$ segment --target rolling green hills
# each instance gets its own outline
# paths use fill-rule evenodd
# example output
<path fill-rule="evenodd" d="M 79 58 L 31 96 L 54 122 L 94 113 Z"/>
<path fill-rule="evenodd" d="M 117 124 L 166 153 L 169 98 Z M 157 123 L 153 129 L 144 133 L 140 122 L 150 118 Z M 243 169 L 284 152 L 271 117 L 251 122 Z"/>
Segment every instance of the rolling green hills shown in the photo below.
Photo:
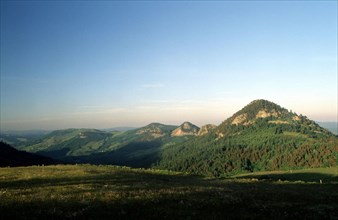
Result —
<path fill-rule="evenodd" d="M 54 131 L 38 140 L 31 142 L 27 143 L 28 146 L 18 147 L 29 152 L 33 152 L 52 157 L 62 159 L 67 156 L 74 155 L 87 155 L 98 150 L 104 143 L 116 133 L 110 133 L 97 130 L 93 129 L 68 129 L 64 130 L 60 130 Z"/>
<path fill-rule="evenodd" d="M 14 146 L 18 146 L 23 145 L 32 141 L 35 140 L 39 139 L 50 132 L 51 131 L 41 130 L 36 130 L 16 131 L 1 131 L 0 129 L 0 141 L 2 141 Z"/>
<path fill-rule="evenodd" d="M 124 167 L 108 166 L 78 165 L 58 166 L 5 168 L 0 168 L 0 219 L 273 219 L 336 219 L 338 207 L 337 198 L 337 167 L 321 169 L 313 169 L 292 173 L 288 172 L 278 173 L 284 175 L 284 179 L 275 179 L 275 173 L 264 173 L 265 179 L 261 178 L 254 173 L 250 176 L 238 176 L 233 178 L 217 179 L 208 179 L 196 176 L 192 176 L 181 173 L 158 170 L 132 169 Z M 323 180 L 321 185 L 319 180 Z"/>
<path fill-rule="evenodd" d="M 54 131 L 38 140 L 29 142 L 23 146 L 19 146 L 18 148 L 31 152 L 70 162 L 79 163 L 108 164 L 123 165 L 135 167 L 149 167 L 158 160 L 158 155 L 163 148 L 185 141 L 193 137 L 189 132 L 189 128 L 186 130 L 187 134 L 177 135 L 172 135 L 172 131 L 176 131 L 182 127 L 180 126 L 165 125 L 158 123 L 152 123 L 144 127 L 123 132 L 114 131 L 110 132 L 102 131 L 94 129 L 70 129 Z M 197 132 L 198 127 L 189 123 L 192 129 Z"/>

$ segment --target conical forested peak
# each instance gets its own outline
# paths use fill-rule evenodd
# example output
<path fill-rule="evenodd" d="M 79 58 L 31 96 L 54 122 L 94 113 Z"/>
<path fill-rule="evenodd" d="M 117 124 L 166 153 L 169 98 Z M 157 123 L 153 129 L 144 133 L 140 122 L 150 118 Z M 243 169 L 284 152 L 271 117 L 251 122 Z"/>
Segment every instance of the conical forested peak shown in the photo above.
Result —
<path fill-rule="evenodd" d="M 242 124 L 243 125 L 247 125 L 252 124 L 257 120 L 255 119 L 264 118 L 275 118 L 288 117 L 292 118 L 293 113 L 291 113 L 286 109 L 272 102 L 267 100 L 259 99 L 260 100 L 255 100 L 251 102 L 239 111 L 235 113 L 232 117 L 227 120 L 226 123 L 228 123 L 238 125 Z"/>
<path fill-rule="evenodd" d="M 288 110 L 274 103 L 267 100 L 259 99 L 261 100 L 257 100 L 253 101 L 243 108 L 243 109 L 236 113 L 236 115 L 243 114 L 247 114 L 248 119 L 261 118 L 269 117 L 271 116 L 278 117 L 284 114 L 288 114 Z"/>
<path fill-rule="evenodd" d="M 216 132 L 220 137 L 237 134 L 241 133 L 249 129 L 245 129 L 249 127 L 254 127 L 255 131 L 267 129 L 271 130 L 275 129 L 277 133 L 284 131 L 299 133 L 308 135 L 310 137 L 323 136 L 331 136 L 332 134 L 326 130 L 322 128 L 317 124 L 313 121 L 308 119 L 306 116 L 298 115 L 284 108 L 279 105 L 267 100 L 259 99 L 251 102 L 239 111 L 232 116 L 226 120 L 219 126 L 217 127 Z"/>

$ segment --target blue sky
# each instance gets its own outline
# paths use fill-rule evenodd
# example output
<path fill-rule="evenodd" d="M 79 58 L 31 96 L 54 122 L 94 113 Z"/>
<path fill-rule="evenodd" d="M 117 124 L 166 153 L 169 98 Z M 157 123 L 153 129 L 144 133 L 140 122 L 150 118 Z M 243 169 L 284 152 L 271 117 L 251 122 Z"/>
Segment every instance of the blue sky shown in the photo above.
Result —
<path fill-rule="evenodd" d="M 337 121 L 337 1 L 265 1 L 165 2 L 55 1 L 49 2 L 35 1 L 1 2 L 1 130 L 44 129 L 55 129 L 73 127 L 90 127 L 101 128 L 119 126 L 141 126 L 155 121 L 170 124 L 179 124 L 187 120 L 199 125 L 210 123 L 218 124 L 254 99 L 267 99 L 318 121 Z"/>

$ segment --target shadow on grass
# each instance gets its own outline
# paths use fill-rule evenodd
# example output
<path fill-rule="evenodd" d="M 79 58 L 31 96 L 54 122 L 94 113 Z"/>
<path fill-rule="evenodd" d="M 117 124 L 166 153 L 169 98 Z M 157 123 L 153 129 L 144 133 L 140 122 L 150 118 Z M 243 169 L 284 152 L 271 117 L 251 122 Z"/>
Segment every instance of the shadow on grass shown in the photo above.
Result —
<path fill-rule="evenodd" d="M 281 219 L 337 219 L 337 198 L 336 198 L 325 193 L 318 196 L 312 196 L 308 194 L 316 193 L 316 190 L 326 190 L 327 193 L 333 193 L 335 189 L 322 187 L 318 189 L 311 187 L 295 187 L 285 186 L 280 188 L 268 186 L 268 189 L 256 185 L 242 184 L 237 184 L 237 189 L 241 192 L 227 191 L 224 192 L 219 189 L 204 189 L 183 193 L 179 191 L 173 194 L 160 194 L 155 198 L 127 198 L 119 200 L 107 200 L 109 201 L 97 200 L 84 201 L 78 200 L 68 201 L 52 200 L 8 203 L 0 205 L 0 218 L 3 219 L 270 219 L 274 218 Z"/>
<path fill-rule="evenodd" d="M 96 201 L 87 204 L 76 202 L 37 202 L 26 204 L 12 204 L 12 206 L 4 206 L 0 207 L 0 218 L 3 219 L 96 219 L 154 219 L 204 219 L 297 219 L 336 219 L 337 215 L 335 213 L 336 207 L 317 206 L 311 207 L 305 207 L 299 204 L 284 204 L 283 206 L 264 204 L 260 206 L 256 204 L 216 201 L 215 203 L 201 203 L 197 201 L 189 201 L 178 198 L 172 199 L 168 198 L 164 198 L 153 201 L 138 201 L 134 200 L 124 203 L 120 203 Z M 199 196 L 198 194 L 193 196 Z"/>
<path fill-rule="evenodd" d="M 258 175 L 260 174 L 247 175 L 236 178 L 242 179 L 246 179 L 249 178 L 261 180 L 280 181 L 293 181 L 291 182 L 299 181 L 317 183 L 338 183 L 338 176 L 325 174 L 321 173 L 316 173 L 312 172 L 314 173 L 294 173 L 266 174 Z"/>
<path fill-rule="evenodd" d="M 337 184 L 330 183 L 326 184 L 301 184 L 295 183 L 279 184 L 269 181 L 251 181 L 240 179 L 215 179 L 209 180 L 193 176 L 178 176 L 155 173 L 150 173 L 145 171 L 121 170 L 110 173 L 101 173 L 92 171 L 92 175 L 56 178 L 50 177 L 11 181 L 0 181 L 0 188 L 14 191 L 29 188 L 41 190 L 42 194 L 45 187 L 61 186 L 70 187 L 69 192 L 73 196 L 68 199 L 51 199 L 49 195 L 39 199 L 25 200 L 24 197 L 11 200 L 0 200 L 0 219 L 225 219 L 270 219 L 274 218 L 281 219 L 337 219 L 338 202 L 337 191 Z M 88 184 L 94 187 L 83 190 L 78 190 L 77 185 Z M 118 199 L 113 199 L 108 196 L 113 191 L 121 195 Z M 90 191 L 93 196 L 83 199 L 82 194 Z M 308 174 L 302 177 L 309 179 Z M 108 185 L 113 187 L 104 188 Z M 323 174 L 318 175 L 323 178 Z"/>

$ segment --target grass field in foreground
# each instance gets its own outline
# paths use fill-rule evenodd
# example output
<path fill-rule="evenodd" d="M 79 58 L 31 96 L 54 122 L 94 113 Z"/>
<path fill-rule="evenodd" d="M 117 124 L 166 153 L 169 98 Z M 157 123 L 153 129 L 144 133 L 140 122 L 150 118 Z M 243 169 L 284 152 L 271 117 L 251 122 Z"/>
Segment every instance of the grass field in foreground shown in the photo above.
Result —
<path fill-rule="evenodd" d="M 303 170 L 291 172 L 269 172 L 239 176 L 227 179 L 209 179 L 172 172 L 156 170 L 132 169 L 124 167 L 81 165 L 57 165 L 57 166 L 5 168 L 0 168 L 0 219 L 225 219 L 243 218 L 250 219 L 338 219 L 338 194 L 337 167 Z M 322 184 L 318 183 L 321 178 Z"/>

